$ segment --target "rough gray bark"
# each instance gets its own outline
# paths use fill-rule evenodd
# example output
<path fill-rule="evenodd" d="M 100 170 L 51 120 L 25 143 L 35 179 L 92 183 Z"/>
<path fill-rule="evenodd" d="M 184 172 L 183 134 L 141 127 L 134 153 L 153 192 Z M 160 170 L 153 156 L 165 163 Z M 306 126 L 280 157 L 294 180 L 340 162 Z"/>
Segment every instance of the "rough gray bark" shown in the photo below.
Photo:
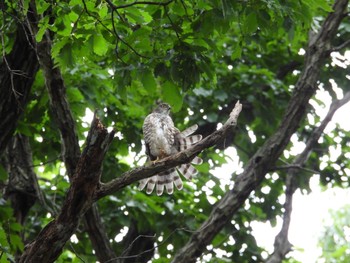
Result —
<path fill-rule="evenodd" d="M 341 100 L 336 100 L 332 103 L 328 112 L 326 116 L 319 126 L 311 133 L 309 138 L 303 151 L 295 160 L 292 164 L 287 174 L 286 185 L 286 200 L 284 206 L 283 223 L 280 231 L 275 239 L 274 247 L 274 251 L 266 262 L 267 263 L 281 263 L 285 257 L 288 252 L 292 249 L 292 246 L 288 239 L 288 233 L 290 224 L 292 209 L 293 195 L 296 189 L 297 189 L 296 180 L 297 177 L 300 172 L 300 168 L 306 163 L 310 155 L 314 148 L 318 143 L 318 141 L 327 125 L 332 119 L 336 111 L 345 104 L 350 101 L 350 92 L 347 92 Z"/>
<path fill-rule="evenodd" d="M 5 189 L 4 197 L 11 200 L 11 205 L 14 211 L 15 217 L 19 223 L 23 224 L 27 214 L 30 209 L 38 199 L 43 203 L 43 198 L 37 180 L 37 178 L 32 166 L 32 154 L 28 138 L 22 135 L 18 134 L 16 136 L 12 137 L 6 148 L 4 156 L 1 162 L 9 175 L 8 183 Z"/>
<path fill-rule="evenodd" d="M 31 88 L 37 72 L 39 68 L 39 64 L 37 60 L 33 45 L 28 39 L 27 27 L 19 25 L 17 29 L 16 38 L 11 53 L 1 58 L 0 73 L 0 155 L 1 155 L 14 132 L 18 121 L 24 110 L 28 101 Z"/>
<path fill-rule="evenodd" d="M 89 210 L 85 213 L 84 218 L 84 224 L 90 240 L 95 251 L 97 259 L 101 262 L 107 262 L 111 263 L 116 262 L 116 255 L 113 250 L 109 242 L 109 239 L 106 233 L 103 222 L 101 220 L 99 212 L 96 204 L 93 204 Z"/>
<path fill-rule="evenodd" d="M 49 31 L 46 31 L 41 42 L 37 43 L 35 41 L 35 36 L 38 30 L 37 26 L 39 22 L 40 18 L 36 13 L 35 3 L 32 0 L 31 5 L 33 14 L 33 18 L 27 20 L 28 26 L 31 30 L 32 35 L 37 57 L 44 74 L 46 87 L 47 88 L 50 100 L 50 107 L 56 124 L 60 133 L 62 144 L 62 151 L 61 155 L 63 159 L 69 176 L 74 175 L 75 168 L 80 155 L 80 148 L 78 142 L 78 138 L 74 119 L 66 95 L 66 88 L 59 68 L 54 66 L 54 62 L 51 56 L 51 49 L 52 45 Z"/>
<path fill-rule="evenodd" d="M 216 235 L 243 204 L 249 195 L 262 181 L 267 173 L 277 160 L 289 142 L 291 136 L 297 129 L 306 112 L 306 108 L 309 100 L 315 92 L 317 88 L 317 80 L 322 66 L 326 58 L 328 58 L 331 42 L 337 31 L 339 25 L 343 17 L 348 4 L 348 0 L 337 0 L 334 6 L 334 12 L 329 14 L 315 38 L 310 40 L 305 60 L 304 68 L 296 85 L 293 94 L 281 123 L 275 134 L 271 136 L 249 161 L 245 167 L 244 172 L 237 177 L 233 189 L 230 191 L 216 204 L 209 217 L 202 225 L 199 230 L 194 233 L 186 245 L 180 250 L 176 254 L 172 262 L 195 262 L 196 258 L 200 256 Z"/>
<path fill-rule="evenodd" d="M 24 252 L 18 262 L 53 262 L 60 254 L 66 242 L 75 231 L 79 224 L 79 220 L 83 215 L 91 206 L 93 202 L 93 197 L 99 182 L 102 169 L 102 162 L 106 152 L 115 135 L 113 130 L 110 134 L 95 115 L 90 129 L 88 137 L 86 141 L 86 146 L 78 162 L 75 173 L 72 178 L 71 184 L 61 210 L 57 218 L 44 227 L 35 240 L 26 245 Z"/>

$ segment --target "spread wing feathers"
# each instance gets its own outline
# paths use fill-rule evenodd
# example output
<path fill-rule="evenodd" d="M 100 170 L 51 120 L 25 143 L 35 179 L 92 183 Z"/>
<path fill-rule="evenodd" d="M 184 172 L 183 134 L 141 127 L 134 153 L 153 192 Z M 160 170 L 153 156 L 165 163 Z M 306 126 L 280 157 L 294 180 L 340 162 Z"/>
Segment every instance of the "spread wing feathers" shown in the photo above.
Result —
<path fill-rule="evenodd" d="M 194 133 L 198 128 L 198 125 L 196 124 L 188 128 L 176 135 L 178 151 L 181 151 L 186 149 L 200 141 L 202 139 L 202 135 L 196 135 L 188 136 Z"/>
<path fill-rule="evenodd" d="M 181 132 L 181 133 L 183 137 L 187 137 L 192 134 L 198 129 L 198 125 L 196 124 L 188 128 Z"/>
<path fill-rule="evenodd" d="M 200 135 L 194 135 L 192 136 L 183 138 L 179 138 L 179 151 L 182 151 L 190 147 L 198 142 L 202 139 L 202 136 Z"/>
<path fill-rule="evenodd" d="M 198 170 L 193 166 L 189 163 L 185 164 L 183 164 L 177 167 L 178 171 L 188 180 L 192 180 L 193 176 L 195 176 L 198 172 Z"/>

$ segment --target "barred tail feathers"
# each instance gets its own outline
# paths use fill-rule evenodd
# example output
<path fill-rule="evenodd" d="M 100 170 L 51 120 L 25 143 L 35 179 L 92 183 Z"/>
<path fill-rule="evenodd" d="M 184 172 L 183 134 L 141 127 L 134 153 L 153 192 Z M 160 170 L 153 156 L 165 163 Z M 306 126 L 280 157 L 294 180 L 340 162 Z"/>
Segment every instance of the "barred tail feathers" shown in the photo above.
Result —
<path fill-rule="evenodd" d="M 170 170 L 165 171 L 158 174 L 157 177 L 157 181 L 156 185 L 157 193 L 158 196 L 162 195 L 164 191 L 164 187 L 166 188 L 168 193 L 171 192 L 173 192 L 173 175 L 174 169 L 170 169 Z"/>
<path fill-rule="evenodd" d="M 154 176 L 153 176 L 148 180 L 147 185 L 146 192 L 147 194 L 151 194 L 152 193 L 155 186 L 157 182 L 157 175 L 156 175 Z"/>
<path fill-rule="evenodd" d="M 180 190 L 182 189 L 183 185 L 182 181 L 175 168 L 173 168 L 163 172 L 162 172 L 148 179 L 144 179 L 140 181 L 139 190 L 143 190 L 147 184 L 147 186 L 146 190 L 147 194 L 151 194 L 153 191 L 155 187 L 156 189 L 156 194 L 159 196 L 163 194 L 165 188 L 168 194 L 172 194 L 174 190 L 174 183 L 176 187 L 176 188 Z"/>
<path fill-rule="evenodd" d="M 149 180 L 149 178 L 144 178 L 146 179 L 143 179 L 139 181 L 139 185 L 138 189 L 141 191 L 144 189 L 147 184 Z"/>
<path fill-rule="evenodd" d="M 199 165 L 203 163 L 203 161 L 200 157 L 196 156 L 195 156 L 191 162 L 193 164 Z"/>

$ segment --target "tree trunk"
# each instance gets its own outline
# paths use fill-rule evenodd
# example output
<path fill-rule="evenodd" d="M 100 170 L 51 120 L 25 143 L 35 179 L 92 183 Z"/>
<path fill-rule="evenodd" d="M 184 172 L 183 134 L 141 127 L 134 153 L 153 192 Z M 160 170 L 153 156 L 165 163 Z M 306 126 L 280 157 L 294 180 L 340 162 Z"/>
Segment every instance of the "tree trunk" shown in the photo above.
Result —
<path fill-rule="evenodd" d="M 39 65 L 33 45 L 30 41 L 31 38 L 25 25 L 18 25 L 16 34 L 16 38 L 11 53 L 4 57 L 0 66 L 0 155 L 2 154 L 13 134 L 16 128 L 18 120 L 22 114 L 28 102 L 31 88 L 36 74 L 39 69 Z"/>
<path fill-rule="evenodd" d="M 57 218 L 44 227 L 35 240 L 25 246 L 25 250 L 18 262 L 53 262 L 61 253 L 66 242 L 76 230 L 83 215 L 91 206 L 93 202 L 93 198 L 100 179 L 103 159 L 108 148 L 114 137 L 114 132 L 109 133 L 99 120 L 95 116 L 86 143 L 86 147 L 80 158 L 68 192 L 60 213 Z"/>

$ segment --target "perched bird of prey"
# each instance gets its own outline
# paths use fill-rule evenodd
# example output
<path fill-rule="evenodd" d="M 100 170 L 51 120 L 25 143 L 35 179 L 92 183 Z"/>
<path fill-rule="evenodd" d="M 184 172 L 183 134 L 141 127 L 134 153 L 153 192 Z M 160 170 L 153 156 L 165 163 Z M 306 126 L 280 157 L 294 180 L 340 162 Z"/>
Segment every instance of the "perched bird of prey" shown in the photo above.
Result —
<path fill-rule="evenodd" d="M 170 116 L 170 111 L 171 107 L 165 103 L 161 103 L 153 112 L 146 117 L 143 126 L 143 131 L 146 148 L 146 153 L 150 161 L 155 162 L 164 158 L 175 154 L 193 145 L 202 139 L 202 135 L 191 135 L 197 130 L 198 126 L 194 125 L 181 132 L 175 127 L 173 121 Z M 176 188 L 180 190 L 182 189 L 183 185 L 179 172 L 187 179 L 191 180 L 194 175 L 198 172 L 191 164 L 202 164 L 202 159 L 196 156 L 190 163 L 184 164 L 160 173 L 149 178 L 143 179 L 140 182 L 139 189 L 143 190 L 147 184 L 146 192 L 149 194 L 153 192 L 155 185 L 156 189 L 157 195 L 162 195 L 165 186 L 168 194 L 172 194 L 174 189 L 173 185 L 175 184 Z"/>

